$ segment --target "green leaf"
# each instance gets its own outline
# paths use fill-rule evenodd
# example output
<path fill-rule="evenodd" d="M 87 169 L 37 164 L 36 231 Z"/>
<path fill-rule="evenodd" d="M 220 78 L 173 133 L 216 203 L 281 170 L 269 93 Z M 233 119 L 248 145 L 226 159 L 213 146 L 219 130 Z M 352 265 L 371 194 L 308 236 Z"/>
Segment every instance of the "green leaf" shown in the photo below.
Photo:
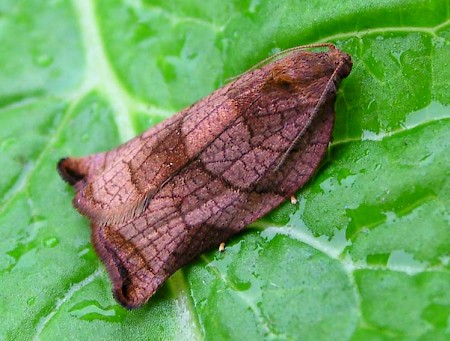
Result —
<path fill-rule="evenodd" d="M 450 0 L 324 1 L 253 0 L 241 1 L 143 1 L 62 1 L 3 0 L 0 5 L 0 190 L 0 312 L 0 340 L 88 340 L 92 339 L 175 340 L 285 339 L 294 340 L 450 340 Z M 351 54 L 355 66 L 349 78 L 344 81 L 338 93 L 334 139 L 324 164 L 311 182 L 297 194 L 298 204 L 286 203 L 228 242 L 224 253 L 213 250 L 176 273 L 141 310 L 126 311 L 112 299 L 110 280 L 90 244 L 88 222 L 71 207 L 73 191 L 59 179 L 55 166 L 59 158 L 70 155 L 85 155 L 114 147 L 206 95 L 271 54 L 293 46 L 328 41 Z"/>

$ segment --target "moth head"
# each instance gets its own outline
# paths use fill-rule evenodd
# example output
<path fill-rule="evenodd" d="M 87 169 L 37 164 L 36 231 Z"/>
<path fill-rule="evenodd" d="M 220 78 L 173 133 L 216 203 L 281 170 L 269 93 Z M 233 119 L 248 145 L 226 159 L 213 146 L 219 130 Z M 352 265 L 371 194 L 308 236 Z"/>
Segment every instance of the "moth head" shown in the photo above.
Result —
<path fill-rule="evenodd" d="M 309 69 L 314 66 L 309 57 L 312 57 L 309 52 L 302 51 L 301 53 L 294 53 L 273 63 L 270 72 L 270 77 L 269 81 L 278 86 L 285 88 L 293 88 L 298 85 L 303 85 L 312 80 L 313 71 Z"/>
<path fill-rule="evenodd" d="M 324 78 L 329 78 L 333 76 L 339 79 L 347 77 L 350 72 L 352 63 L 349 55 L 333 47 L 328 52 L 314 52 L 302 50 L 292 52 L 291 54 L 268 65 L 269 76 L 265 85 L 270 87 L 274 86 L 280 89 L 295 91 L 304 88 L 317 81 Z"/>
<path fill-rule="evenodd" d="M 335 66 L 337 78 L 340 80 L 347 77 L 350 73 L 352 68 L 352 61 L 350 55 L 340 50 L 332 47 L 327 54 L 327 58 L 329 59 L 329 63 L 333 64 Z"/>

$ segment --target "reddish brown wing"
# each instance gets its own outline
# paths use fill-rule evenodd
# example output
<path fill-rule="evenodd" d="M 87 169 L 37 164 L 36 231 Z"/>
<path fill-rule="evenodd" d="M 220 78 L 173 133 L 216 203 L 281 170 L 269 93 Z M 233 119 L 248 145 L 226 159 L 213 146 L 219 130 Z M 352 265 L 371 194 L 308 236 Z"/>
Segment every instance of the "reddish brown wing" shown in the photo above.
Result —
<path fill-rule="evenodd" d="M 113 151 L 120 162 L 115 160 L 108 164 L 108 154 L 80 159 L 76 162 L 67 159 L 60 164 L 61 174 L 77 174 L 69 178 L 78 192 L 75 200 L 86 200 L 76 206 L 92 219 L 93 241 L 96 250 L 106 265 L 113 282 L 114 295 L 119 302 L 129 308 L 138 307 L 147 301 L 164 281 L 180 267 L 211 247 L 216 246 L 275 207 L 292 194 L 310 178 L 326 151 L 333 128 L 335 91 L 337 83 L 350 72 L 351 63 L 348 56 L 332 48 L 328 53 L 316 53 L 297 51 L 286 57 L 247 74 L 171 119 L 169 125 L 163 124 Z M 135 192 L 142 193 L 148 198 L 140 208 L 121 218 L 122 211 L 134 209 L 136 200 Z M 135 163 L 134 167 L 115 169 L 125 159 Z M 139 150 L 127 159 L 130 149 Z M 169 168 L 171 161 L 176 167 Z"/>
<path fill-rule="evenodd" d="M 206 133 L 214 139 L 222 132 L 224 126 L 230 125 L 235 118 L 233 114 L 238 115 L 236 108 L 232 108 L 233 103 L 226 101 L 224 94 L 228 88 L 222 88 L 204 100 L 181 112 L 126 143 L 111 151 L 82 158 L 67 158 L 60 161 L 58 168 L 61 175 L 64 179 L 74 186 L 77 191 L 73 204 L 81 213 L 101 224 L 115 224 L 124 222 L 142 213 L 153 196 L 173 175 L 177 173 L 201 152 L 209 142 L 203 135 Z"/>

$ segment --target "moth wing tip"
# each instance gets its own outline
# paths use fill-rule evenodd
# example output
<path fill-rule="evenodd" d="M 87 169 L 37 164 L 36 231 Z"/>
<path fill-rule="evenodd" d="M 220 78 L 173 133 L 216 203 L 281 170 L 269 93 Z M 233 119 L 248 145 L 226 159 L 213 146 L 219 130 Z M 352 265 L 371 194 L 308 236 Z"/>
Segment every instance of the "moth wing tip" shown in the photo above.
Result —
<path fill-rule="evenodd" d="M 155 285 L 149 286 L 143 286 L 142 279 L 134 275 L 143 265 L 143 260 L 137 254 L 133 253 L 133 249 L 129 243 L 121 237 L 112 235 L 106 231 L 106 227 L 92 222 L 92 232 L 91 239 L 95 250 L 105 266 L 112 283 L 112 293 L 116 301 L 125 308 L 130 310 L 139 308 L 147 302 L 157 290 L 157 281 L 155 277 Z M 130 257 L 134 258 L 134 262 L 129 262 Z"/>
<path fill-rule="evenodd" d="M 72 186 L 75 186 L 79 182 L 85 180 L 87 175 L 82 166 L 80 162 L 81 159 L 74 158 L 68 157 L 64 157 L 59 160 L 57 164 L 57 170 L 62 179 L 68 183 Z"/>
<path fill-rule="evenodd" d="M 112 293 L 114 298 L 120 305 L 129 310 L 132 310 L 137 309 L 143 306 L 148 300 L 151 296 L 147 297 L 149 298 L 144 300 L 142 299 L 134 299 L 126 296 L 130 296 L 125 292 L 122 281 L 117 281 L 117 284 L 113 279 L 113 284 Z"/>

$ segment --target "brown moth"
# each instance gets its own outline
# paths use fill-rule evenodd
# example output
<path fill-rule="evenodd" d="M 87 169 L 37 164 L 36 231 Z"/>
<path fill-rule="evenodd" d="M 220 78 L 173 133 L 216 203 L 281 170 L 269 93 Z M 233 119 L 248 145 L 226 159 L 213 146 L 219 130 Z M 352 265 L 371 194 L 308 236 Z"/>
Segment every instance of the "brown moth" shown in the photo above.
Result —
<path fill-rule="evenodd" d="M 261 217 L 291 196 L 310 179 L 327 149 L 333 128 L 336 91 L 341 80 L 349 75 L 352 65 L 350 56 L 329 44 L 290 49 L 280 58 L 248 72 L 181 112 L 113 150 L 81 158 L 70 157 L 60 160 L 58 167 L 61 177 L 74 187 L 76 193 L 73 203 L 77 210 L 91 220 L 93 245 L 112 279 L 114 297 L 126 308 L 136 308 L 145 303 L 171 274 L 206 250 L 216 247 L 250 223 Z M 327 52 L 311 52 L 305 48 L 327 46 Z"/>

